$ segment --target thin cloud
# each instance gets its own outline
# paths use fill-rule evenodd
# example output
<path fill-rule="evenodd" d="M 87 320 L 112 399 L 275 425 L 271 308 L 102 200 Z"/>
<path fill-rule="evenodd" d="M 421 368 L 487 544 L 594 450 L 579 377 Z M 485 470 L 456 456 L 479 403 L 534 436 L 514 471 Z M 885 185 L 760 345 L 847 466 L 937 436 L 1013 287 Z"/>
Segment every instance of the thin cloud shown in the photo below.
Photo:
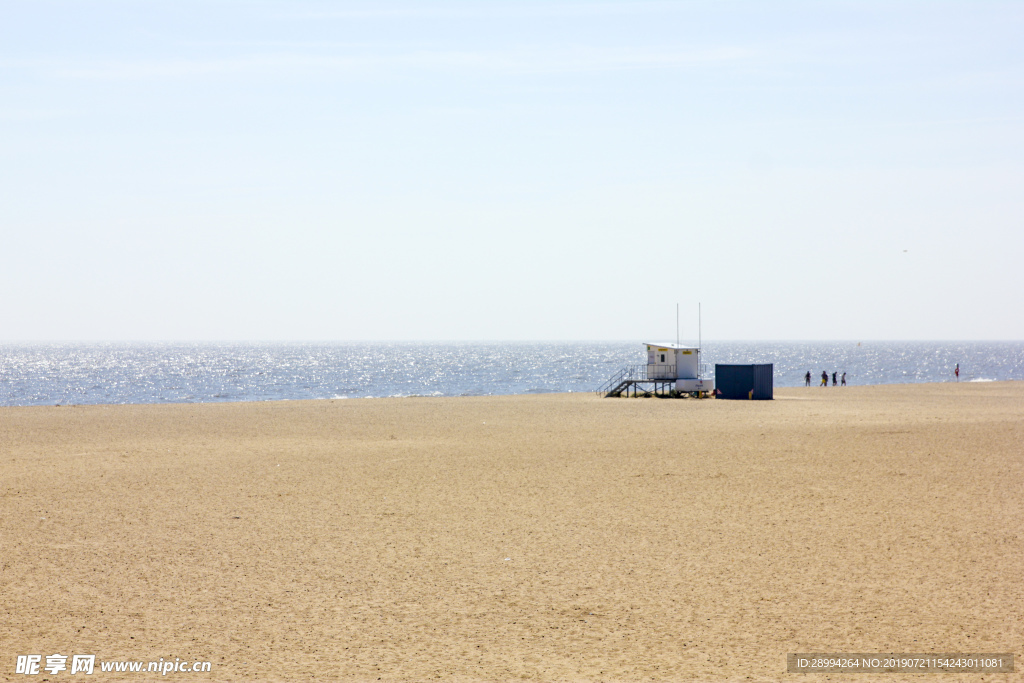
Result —
<path fill-rule="evenodd" d="M 43 121 L 73 118 L 79 115 L 78 111 L 66 109 L 24 108 L 14 107 L 0 107 L 0 121 L 16 122 L 17 121 Z"/>
<path fill-rule="evenodd" d="M 514 50 L 473 51 L 418 50 L 387 54 L 324 55 L 299 53 L 279 53 L 236 57 L 157 60 L 115 60 L 31 63 L 38 69 L 62 78 L 110 80 L 193 77 L 254 74 L 338 73 L 355 75 L 384 71 L 451 71 L 517 74 L 560 74 L 653 69 L 684 69 L 710 65 L 721 65 L 750 60 L 753 55 L 749 50 L 737 47 L 723 47 L 693 50 L 642 48 L 594 48 L 582 46 L 555 50 L 526 48 Z"/>
<path fill-rule="evenodd" d="M 330 9 L 306 11 L 277 16 L 281 18 L 308 19 L 388 19 L 401 20 L 434 19 L 499 18 L 524 18 L 629 15 L 672 12 L 678 12 L 685 7 L 679 2 L 653 2 L 534 3 L 504 4 L 477 3 L 464 5 L 440 5 L 396 8 L 376 7 L 369 9 Z"/>

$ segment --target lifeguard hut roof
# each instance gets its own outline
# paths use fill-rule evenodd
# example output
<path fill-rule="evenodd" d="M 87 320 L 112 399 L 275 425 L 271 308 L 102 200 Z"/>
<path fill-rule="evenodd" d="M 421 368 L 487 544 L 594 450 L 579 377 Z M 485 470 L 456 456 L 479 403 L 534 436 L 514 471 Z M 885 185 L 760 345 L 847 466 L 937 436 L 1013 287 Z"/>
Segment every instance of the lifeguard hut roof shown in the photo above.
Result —
<path fill-rule="evenodd" d="M 680 344 L 672 343 L 664 343 L 648 342 L 644 344 L 647 347 L 654 347 L 670 349 L 689 350 L 698 350 L 698 347 L 693 347 Z"/>

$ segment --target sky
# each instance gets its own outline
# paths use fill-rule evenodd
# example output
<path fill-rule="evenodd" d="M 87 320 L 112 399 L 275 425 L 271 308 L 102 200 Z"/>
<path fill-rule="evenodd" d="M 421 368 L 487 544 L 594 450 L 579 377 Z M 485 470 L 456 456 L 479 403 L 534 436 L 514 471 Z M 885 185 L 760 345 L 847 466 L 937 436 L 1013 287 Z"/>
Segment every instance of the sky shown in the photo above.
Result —
<path fill-rule="evenodd" d="M 525 1 L 413 2 L 1 0 L 0 25 L 0 341 L 197 340 L 672 340 L 679 304 L 683 339 L 704 340 L 1022 340 L 1024 332 L 1024 2 Z"/>

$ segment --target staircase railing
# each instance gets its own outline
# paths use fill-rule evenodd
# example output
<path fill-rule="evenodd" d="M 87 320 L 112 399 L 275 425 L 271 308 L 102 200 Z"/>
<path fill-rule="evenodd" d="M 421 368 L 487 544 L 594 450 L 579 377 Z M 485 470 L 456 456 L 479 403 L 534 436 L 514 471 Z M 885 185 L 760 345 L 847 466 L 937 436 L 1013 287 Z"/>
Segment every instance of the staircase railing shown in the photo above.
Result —
<path fill-rule="evenodd" d="M 663 380 L 667 382 L 675 379 L 675 366 L 666 364 L 641 364 L 626 367 L 622 369 L 600 387 L 596 393 L 606 395 L 618 388 L 623 382 L 643 382 Z"/>
<path fill-rule="evenodd" d="M 596 393 L 600 395 L 606 395 L 621 384 L 624 381 L 632 379 L 637 366 L 627 366 L 614 375 L 597 389 Z"/>

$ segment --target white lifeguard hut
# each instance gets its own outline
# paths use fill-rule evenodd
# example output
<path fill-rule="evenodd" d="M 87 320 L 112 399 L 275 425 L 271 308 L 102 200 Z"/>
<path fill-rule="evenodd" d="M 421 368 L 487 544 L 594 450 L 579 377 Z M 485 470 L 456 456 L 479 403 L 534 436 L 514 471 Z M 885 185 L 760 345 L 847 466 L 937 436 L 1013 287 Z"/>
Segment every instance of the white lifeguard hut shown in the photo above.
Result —
<path fill-rule="evenodd" d="M 674 380 L 676 391 L 680 393 L 695 393 L 713 390 L 713 381 L 701 378 L 700 348 L 670 343 L 646 343 L 647 357 L 647 379 L 652 380 Z"/>
<path fill-rule="evenodd" d="M 631 389 L 634 396 L 641 395 L 676 396 L 685 394 L 701 396 L 706 392 L 711 392 L 714 388 L 713 380 L 702 378 L 699 347 L 692 347 L 669 343 L 645 343 L 647 358 L 646 364 L 625 367 L 601 386 L 596 392 L 607 397 L 629 396 Z"/>

